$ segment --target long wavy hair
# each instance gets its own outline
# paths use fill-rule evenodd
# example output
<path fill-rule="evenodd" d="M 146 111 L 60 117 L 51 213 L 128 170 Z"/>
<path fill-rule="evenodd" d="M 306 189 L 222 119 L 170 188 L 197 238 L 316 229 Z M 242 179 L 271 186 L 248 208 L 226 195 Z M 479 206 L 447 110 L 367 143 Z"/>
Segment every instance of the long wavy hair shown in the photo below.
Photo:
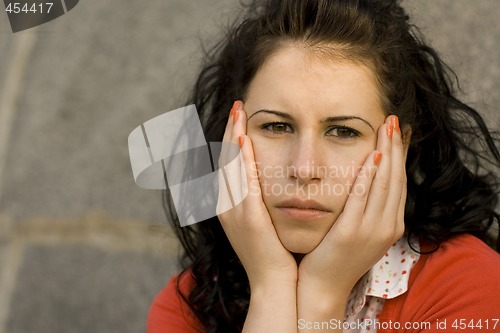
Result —
<path fill-rule="evenodd" d="M 221 141 L 232 103 L 236 100 L 244 100 L 250 82 L 265 60 L 284 44 L 294 43 L 348 61 L 358 61 L 367 65 L 376 73 L 382 93 L 385 113 L 398 115 L 402 127 L 408 123 L 413 130 L 407 159 L 407 182 L 408 192 L 405 215 L 406 234 L 428 241 L 436 246 L 455 235 L 469 232 L 499 251 L 500 243 L 495 230 L 499 222 L 499 214 L 495 211 L 498 200 L 498 172 L 500 164 L 498 141 L 490 132 L 478 112 L 458 99 L 455 90 L 459 87 L 456 75 L 442 61 L 435 50 L 426 44 L 417 28 L 412 24 L 397 0 L 255 0 L 245 6 L 241 18 L 228 28 L 223 38 L 205 53 L 205 60 L 189 102 L 196 105 L 208 141 Z M 181 228 L 171 206 L 169 192 L 164 191 L 165 207 L 184 250 L 181 262 L 184 270 L 181 274 L 191 274 L 195 281 L 195 286 L 184 298 L 207 332 L 241 332 L 248 308 L 250 293 L 247 276 L 216 217 L 195 225 Z"/>

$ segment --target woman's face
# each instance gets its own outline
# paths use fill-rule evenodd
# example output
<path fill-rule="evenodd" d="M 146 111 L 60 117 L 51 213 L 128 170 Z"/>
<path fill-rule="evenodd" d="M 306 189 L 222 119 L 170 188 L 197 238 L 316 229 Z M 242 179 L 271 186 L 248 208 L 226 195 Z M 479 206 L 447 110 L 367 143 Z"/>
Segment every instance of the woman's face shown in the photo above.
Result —
<path fill-rule="evenodd" d="M 252 141 L 259 174 L 264 202 L 269 212 L 278 235 L 285 248 L 294 253 L 309 253 L 319 244 L 341 213 L 359 169 L 369 154 L 376 146 L 377 130 L 383 123 L 386 116 L 382 108 L 380 93 L 373 74 L 366 66 L 346 61 L 325 60 L 312 56 L 303 49 L 285 46 L 267 60 L 250 83 L 244 107 L 248 117 L 247 132 Z"/>

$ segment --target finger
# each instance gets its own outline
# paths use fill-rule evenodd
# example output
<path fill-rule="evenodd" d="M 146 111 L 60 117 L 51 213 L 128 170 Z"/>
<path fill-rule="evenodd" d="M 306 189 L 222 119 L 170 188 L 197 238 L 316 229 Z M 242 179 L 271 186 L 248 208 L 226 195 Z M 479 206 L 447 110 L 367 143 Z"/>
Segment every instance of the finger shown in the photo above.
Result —
<path fill-rule="evenodd" d="M 392 151 L 392 160 L 391 177 L 390 175 L 391 180 L 389 192 L 387 199 L 384 216 L 388 217 L 385 219 L 389 224 L 392 221 L 403 221 L 399 218 L 401 209 L 404 209 L 404 203 L 401 205 L 403 199 L 406 180 L 405 165 L 405 155 L 403 147 L 402 139 L 397 116 L 391 116 L 391 125 L 393 126 Z M 397 224 L 393 228 L 400 228 Z"/>
<path fill-rule="evenodd" d="M 395 235 L 399 238 L 403 235 L 405 228 L 404 220 L 407 195 L 407 178 L 406 171 L 407 147 L 408 141 L 405 142 L 404 138 L 403 131 L 400 130 L 403 154 L 403 159 L 401 164 L 403 175 L 403 185 L 401 198 L 399 203 L 397 219 L 398 221 L 396 226 Z M 409 140 L 409 136 L 411 136 L 411 130 L 406 132 L 406 139 Z"/>
<path fill-rule="evenodd" d="M 234 113 L 238 110 L 240 101 L 235 101 L 229 113 L 228 121 L 226 125 L 224 135 L 222 140 L 226 142 L 230 140 L 230 136 L 232 131 L 234 120 Z"/>
<path fill-rule="evenodd" d="M 246 180 L 241 175 L 241 167 L 243 162 L 240 149 L 239 137 L 246 134 L 246 115 L 243 109 L 243 103 L 238 100 L 235 104 L 236 111 L 235 109 L 233 113 L 232 118 L 233 125 L 229 137 L 229 147 L 227 151 L 227 156 L 228 160 L 224 168 L 233 199 L 233 203 L 235 206 L 242 202 L 246 194 Z"/>
<path fill-rule="evenodd" d="M 242 168 L 241 172 L 245 172 L 242 175 L 247 181 L 248 190 L 252 197 L 261 197 L 261 191 L 257 167 L 253 150 L 253 145 L 250 138 L 246 135 L 242 135 L 240 139 L 242 155 L 243 163 L 244 168 Z"/>
<path fill-rule="evenodd" d="M 228 121 L 226 125 L 218 164 L 219 165 L 218 176 L 218 184 L 219 188 L 218 201 L 216 209 L 217 215 L 219 215 L 231 209 L 234 205 L 234 201 L 226 171 L 225 166 L 231 162 L 237 154 L 237 148 L 233 147 L 235 145 L 230 142 L 233 126 L 234 113 L 239 107 L 238 101 L 235 101 L 232 108 L 229 113 Z"/>
<path fill-rule="evenodd" d="M 220 218 L 222 215 L 231 210 L 234 206 L 233 202 L 234 202 L 232 194 L 230 191 L 225 173 L 224 173 L 222 168 L 219 168 L 217 172 L 218 172 L 218 196 L 216 208 L 216 214 L 222 222 L 224 222 Z"/>
<path fill-rule="evenodd" d="M 380 151 L 373 151 L 369 155 L 358 173 L 349 195 L 342 214 L 347 217 L 347 220 L 357 220 L 361 221 L 366 208 L 369 195 L 372 189 L 373 183 L 380 161 L 384 158 Z"/>
<path fill-rule="evenodd" d="M 388 120 L 379 128 L 377 142 L 377 148 L 382 154 L 382 158 L 379 165 L 369 194 L 368 201 L 365 211 L 365 216 L 372 217 L 370 221 L 376 221 L 377 219 L 373 217 L 382 217 L 385 207 L 389 191 L 391 179 L 392 159 L 391 130 L 388 124 Z"/>
<path fill-rule="evenodd" d="M 226 128 L 224 131 L 224 135 L 222 139 L 222 144 L 221 151 L 219 159 L 219 166 L 223 166 L 229 163 L 236 155 L 235 153 L 237 149 L 231 145 L 231 138 L 233 130 L 234 124 L 234 116 L 236 112 L 240 106 L 241 101 L 235 101 L 232 107 L 227 120 Z"/>
<path fill-rule="evenodd" d="M 246 113 L 244 110 L 244 106 L 243 102 L 239 101 L 237 101 L 238 104 L 233 116 L 233 126 L 230 139 L 231 142 L 239 145 L 239 139 L 242 135 L 246 135 L 246 131 L 247 117 Z"/>
<path fill-rule="evenodd" d="M 406 182 L 403 187 L 400 203 L 398 210 L 396 227 L 395 228 L 395 235 L 397 239 L 398 239 L 403 236 L 403 234 L 405 229 L 404 218 L 407 193 L 407 189 Z"/>
<path fill-rule="evenodd" d="M 239 148 L 238 137 L 246 133 L 246 114 L 243 110 L 243 102 L 237 100 L 233 105 L 230 114 L 224 135 L 223 139 L 223 143 L 221 155 L 223 164 L 221 165 L 226 165 L 230 163 L 234 158 L 236 158 L 239 152 Z"/>

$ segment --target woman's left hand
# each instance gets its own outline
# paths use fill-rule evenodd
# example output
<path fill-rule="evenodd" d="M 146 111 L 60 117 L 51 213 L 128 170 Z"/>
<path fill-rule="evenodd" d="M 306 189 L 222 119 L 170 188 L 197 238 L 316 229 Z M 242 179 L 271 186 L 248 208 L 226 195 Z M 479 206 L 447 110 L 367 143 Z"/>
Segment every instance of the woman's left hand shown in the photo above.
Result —
<path fill-rule="evenodd" d="M 316 290 L 326 297 L 330 296 L 343 301 L 344 307 L 348 296 L 356 283 L 386 252 L 404 233 L 404 211 L 406 199 L 406 188 L 405 153 L 403 147 L 401 132 L 397 117 L 390 115 L 378 130 L 377 150 L 369 155 L 357 177 L 342 212 L 322 241 L 313 251 L 305 256 L 299 265 L 299 290 L 302 284 L 308 292 Z"/>

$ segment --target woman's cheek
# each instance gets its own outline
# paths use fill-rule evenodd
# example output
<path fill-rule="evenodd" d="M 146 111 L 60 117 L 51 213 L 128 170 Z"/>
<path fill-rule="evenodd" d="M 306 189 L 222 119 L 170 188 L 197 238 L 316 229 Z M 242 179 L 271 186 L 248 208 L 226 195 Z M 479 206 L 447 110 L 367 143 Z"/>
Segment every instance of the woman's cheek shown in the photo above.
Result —
<path fill-rule="evenodd" d="M 357 146 L 359 147 L 345 147 L 345 149 L 335 149 L 335 151 L 325 152 L 328 157 L 325 161 L 325 166 L 326 172 L 324 180 L 332 186 L 332 192 L 333 194 L 347 197 L 358 175 L 363 175 L 362 171 L 363 165 L 371 150 L 369 147 Z"/>
<path fill-rule="evenodd" d="M 261 185 L 262 194 L 266 203 L 266 197 L 272 196 L 272 193 L 280 193 L 277 190 L 282 188 L 285 180 L 287 178 L 286 169 L 286 156 L 284 147 L 279 147 L 278 140 L 270 140 L 267 138 L 249 134 L 249 136 L 252 140 L 255 160 Z"/>

